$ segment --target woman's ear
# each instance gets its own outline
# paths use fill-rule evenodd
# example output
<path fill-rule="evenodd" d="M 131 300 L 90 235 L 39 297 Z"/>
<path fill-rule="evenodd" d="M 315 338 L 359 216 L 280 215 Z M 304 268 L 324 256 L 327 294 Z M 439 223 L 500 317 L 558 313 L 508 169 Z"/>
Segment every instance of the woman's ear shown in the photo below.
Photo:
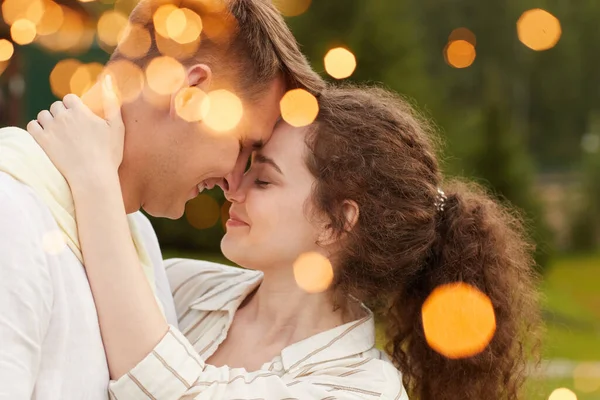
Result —
<path fill-rule="evenodd" d="M 358 205 L 355 201 L 351 200 L 345 200 L 342 205 L 342 211 L 344 215 L 345 220 L 344 227 L 344 232 L 349 232 L 355 226 L 358 221 L 359 215 L 359 209 Z M 339 238 L 333 230 L 331 224 L 327 224 L 324 229 L 322 234 L 320 235 L 319 242 L 320 244 L 325 246 L 333 244 Z"/>
<path fill-rule="evenodd" d="M 352 230 L 358 221 L 359 215 L 360 210 L 358 205 L 355 201 L 351 200 L 345 200 L 342 206 L 342 209 L 345 217 L 346 223 L 344 228 L 346 232 Z"/>

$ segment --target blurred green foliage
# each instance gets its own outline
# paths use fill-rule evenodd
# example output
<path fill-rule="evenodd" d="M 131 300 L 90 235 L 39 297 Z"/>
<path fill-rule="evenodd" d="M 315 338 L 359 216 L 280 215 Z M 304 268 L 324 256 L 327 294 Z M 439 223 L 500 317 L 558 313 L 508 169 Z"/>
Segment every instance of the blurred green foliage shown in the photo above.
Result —
<path fill-rule="evenodd" d="M 598 162 L 582 161 L 581 138 L 595 128 L 591 116 L 600 110 L 600 32 L 598 26 L 600 3 L 594 0 L 571 2 L 555 0 L 506 0 L 495 2 L 472 0 L 441 1 L 437 0 L 335 0 L 315 1 L 304 15 L 287 19 L 291 28 L 315 69 L 324 74 L 323 57 L 331 47 L 346 46 L 357 56 L 358 68 L 349 80 L 384 85 L 405 95 L 439 127 L 439 133 L 446 145 L 443 157 L 446 172 L 450 175 L 468 176 L 490 187 L 499 199 L 510 202 L 524 211 L 531 233 L 538 244 L 537 260 L 544 267 L 551 252 L 552 238 L 542 216 L 541 203 L 532 190 L 537 173 L 585 169 L 588 204 L 598 204 Z M 33 46 L 17 47 L 21 71 L 26 79 L 22 124 L 34 117 L 38 110 L 53 102 L 47 79 L 53 65 L 66 55 L 49 55 Z M 535 52 L 518 41 L 516 23 L 523 11 L 537 7 L 550 11 L 561 21 L 563 34 L 557 45 L 548 51 Z M 214 228 L 200 231 L 191 227 L 185 219 L 175 222 L 152 219 L 164 248 L 193 249 L 207 251 L 216 251 L 223 231 L 220 221 Z M 477 57 L 470 67 L 458 70 L 446 64 L 442 53 L 451 31 L 464 26 L 475 34 Z M 81 60 L 104 62 L 109 56 L 96 47 Z M 88 10 L 97 14 L 108 7 L 93 3 Z M 574 232 L 585 232 L 587 220 L 583 217 L 584 227 L 575 226 Z M 222 202 L 222 196 L 215 191 L 213 195 Z"/>

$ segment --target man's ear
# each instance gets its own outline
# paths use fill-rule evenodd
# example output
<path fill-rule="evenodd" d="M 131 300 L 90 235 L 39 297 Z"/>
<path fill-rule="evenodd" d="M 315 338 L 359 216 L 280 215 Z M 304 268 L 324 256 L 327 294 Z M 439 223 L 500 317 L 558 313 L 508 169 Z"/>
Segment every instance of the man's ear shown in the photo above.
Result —
<path fill-rule="evenodd" d="M 197 87 L 206 93 L 208 93 L 213 78 L 211 69 L 208 65 L 204 64 L 195 64 L 188 69 L 187 74 L 187 80 L 188 86 L 193 86 Z"/>
<path fill-rule="evenodd" d="M 205 64 L 195 64 L 187 69 L 187 73 L 186 80 L 183 87 L 181 88 L 172 95 L 170 105 L 170 113 L 171 117 L 175 117 L 177 113 L 176 108 L 176 99 L 179 94 L 191 87 L 195 87 L 201 90 L 202 92 L 207 93 L 210 89 L 213 77 L 211 68 Z"/>

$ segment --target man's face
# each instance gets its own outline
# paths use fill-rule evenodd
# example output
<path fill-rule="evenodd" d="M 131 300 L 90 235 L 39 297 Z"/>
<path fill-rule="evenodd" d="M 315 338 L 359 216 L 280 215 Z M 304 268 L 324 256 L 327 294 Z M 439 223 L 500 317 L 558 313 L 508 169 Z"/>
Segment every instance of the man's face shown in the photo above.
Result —
<path fill-rule="evenodd" d="M 239 183 L 246 167 L 247 161 L 253 150 L 259 148 L 269 139 L 280 116 L 279 101 L 286 91 L 283 77 L 273 80 L 263 97 L 252 103 L 243 102 L 243 117 L 234 129 L 223 132 L 216 131 L 201 121 L 192 123 L 184 121 L 171 111 L 168 122 L 163 121 L 160 127 L 149 127 L 161 132 L 147 136 L 157 138 L 156 142 L 138 146 L 149 150 L 151 157 L 143 163 L 148 166 L 142 174 L 144 182 L 141 196 L 142 208 L 153 216 L 177 219 L 183 215 L 186 202 L 197 196 L 200 190 L 218 185 L 235 189 Z"/>

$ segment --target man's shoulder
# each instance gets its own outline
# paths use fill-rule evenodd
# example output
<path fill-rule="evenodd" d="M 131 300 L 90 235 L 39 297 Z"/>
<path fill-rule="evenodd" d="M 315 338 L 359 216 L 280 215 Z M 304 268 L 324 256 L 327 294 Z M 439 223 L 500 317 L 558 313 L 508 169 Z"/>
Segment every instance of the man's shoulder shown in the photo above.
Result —
<path fill-rule="evenodd" d="M 9 133 L 28 134 L 29 134 L 27 131 L 19 127 L 13 126 L 6 126 L 8 127 L 4 127 L 0 128 L 0 135 Z"/>
<path fill-rule="evenodd" d="M 14 177 L 7 173 L 0 171 L 0 214 L 8 216 L 17 212 L 29 212 L 33 209 L 42 209 L 42 204 L 40 200 L 33 190 L 33 189 L 17 180 Z"/>

